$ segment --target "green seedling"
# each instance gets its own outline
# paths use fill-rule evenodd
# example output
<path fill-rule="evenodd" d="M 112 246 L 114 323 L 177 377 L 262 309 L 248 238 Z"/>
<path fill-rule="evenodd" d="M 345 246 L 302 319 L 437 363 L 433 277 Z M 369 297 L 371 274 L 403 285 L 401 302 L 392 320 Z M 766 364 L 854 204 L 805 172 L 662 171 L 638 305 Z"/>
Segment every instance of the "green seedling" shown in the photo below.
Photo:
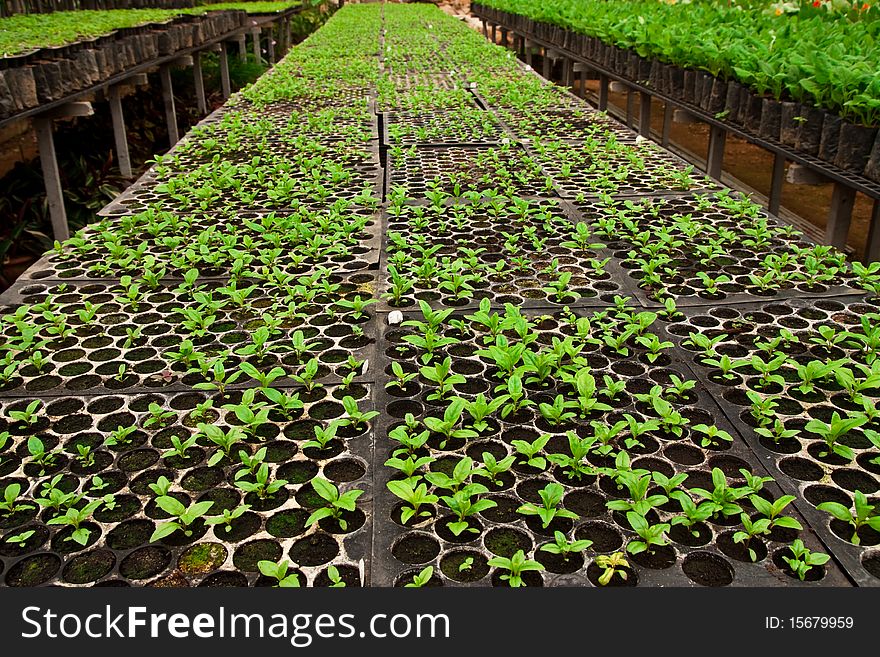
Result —
<path fill-rule="evenodd" d="M 257 565 L 261 574 L 276 581 L 275 588 L 300 588 L 299 574 L 293 573 L 288 574 L 290 565 L 287 559 L 277 563 L 267 560 L 260 560 Z"/>
<path fill-rule="evenodd" d="M 620 552 L 616 552 L 610 555 L 598 555 L 595 560 L 596 565 L 603 571 L 597 581 L 600 586 L 607 586 L 615 575 L 626 582 L 628 575 L 625 569 L 629 567 L 629 564 L 624 553 Z"/>
<path fill-rule="evenodd" d="M 343 493 L 332 483 L 321 477 L 316 477 L 311 480 L 312 486 L 319 496 L 327 502 L 326 506 L 316 509 L 309 517 L 306 522 L 306 526 L 311 526 L 323 518 L 333 518 L 344 532 L 347 528 L 347 521 L 341 516 L 345 512 L 354 512 L 356 508 L 356 501 L 365 491 L 358 489 L 353 489 Z"/>
<path fill-rule="evenodd" d="M 817 508 L 831 515 L 838 520 L 848 524 L 853 528 L 853 534 L 849 541 L 855 545 L 859 545 L 861 540 L 858 534 L 859 530 L 866 525 L 875 531 L 880 533 L 880 515 L 875 510 L 875 505 L 869 503 L 866 496 L 860 491 L 854 491 L 853 508 L 848 508 L 838 502 L 824 502 L 819 504 Z"/>
<path fill-rule="evenodd" d="M 182 532 L 186 536 L 191 536 L 193 532 L 192 525 L 199 519 L 204 517 L 213 505 L 213 501 L 198 502 L 186 507 L 177 499 L 169 495 L 163 495 L 156 498 L 156 504 L 166 513 L 176 519 L 158 524 L 150 539 L 151 543 L 157 541 L 178 531 Z"/>
<path fill-rule="evenodd" d="M 488 565 L 508 572 L 500 576 L 503 581 L 507 581 L 510 587 L 517 588 L 524 586 L 525 584 L 522 578 L 523 573 L 530 571 L 535 571 L 539 572 L 544 570 L 544 566 L 536 561 L 527 559 L 524 554 L 523 550 L 519 550 L 510 558 L 497 556 L 488 560 Z"/>
<path fill-rule="evenodd" d="M 542 526 L 545 530 L 556 518 L 565 518 L 577 520 L 579 516 L 572 512 L 559 507 L 565 492 L 563 486 L 557 483 L 549 483 L 542 490 L 538 491 L 542 501 L 542 506 L 538 506 L 532 503 L 527 503 L 521 506 L 517 510 L 518 513 L 528 516 L 538 516 L 542 522 Z"/>
<path fill-rule="evenodd" d="M 804 581 L 808 572 L 814 567 L 819 567 L 827 563 L 830 559 L 829 555 L 821 553 L 815 553 L 805 546 L 801 539 L 795 539 L 789 547 L 793 555 L 792 557 L 782 556 L 784 560 L 801 581 Z"/>
<path fill-rule="evenodd" d="M 405 584 L 404 588 L 420 588 L 425 586 L 429 583 L 433 576 L 433 566 L 429 565 L 413 576 L 412 581 Z"/>

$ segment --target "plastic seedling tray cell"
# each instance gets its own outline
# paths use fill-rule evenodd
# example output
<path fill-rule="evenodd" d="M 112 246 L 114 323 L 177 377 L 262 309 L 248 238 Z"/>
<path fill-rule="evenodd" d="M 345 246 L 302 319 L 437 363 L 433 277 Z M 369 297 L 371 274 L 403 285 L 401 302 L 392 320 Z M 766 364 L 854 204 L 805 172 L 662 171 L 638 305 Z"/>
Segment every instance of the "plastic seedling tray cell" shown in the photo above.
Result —
<path fill-rule="evenodd" d="M 398 144 L 407 145 L 455 145 L 498 144 L 507 138 L 507 134 L 491 113 L 478 109 L 455 109 L 447 111 L 419 112 L 390 112 L 384 115 L 384 125 L 383 143 L 387 146 Z"/>
<path fill-rule="evenodd" d="M 122 236 L 118 244 L 133 253 L 145 248 L 142 255 L 155 257 L 165 269 L 165 279 L 182 279 L 187 269 L 173 265 L 168 258 L 176 252 L 167 242 L 168 238 L 178 239 L 179 245 L 192 246 L 207 232 L 215 231 L 210 241 L 211 248 L 231 253 L 213 266 L 203 267 L 199 279 L 228 278 L 235 259 L 230 249 L 240 249 L 242 240 L 249 239 L 255 254 L 267 253 L 279 248 L 283 251 L 272 260 L 272 265 L 291 275 L 311 274 L 317 268 L 325 268 L 340 274 L 377 268 L 381 238 L 381 220 L 377 210 L 351 205 L 343 200 L 339 210 L 331 211 L 324 205 L 304 206 L 297 212 L 275 212 L 272 219 L 269 212 L 231 212 L 225 215 L 182 214 L 173 218 L 177 223 L 176 229 L 167 218 L 160 223 L 155 235 L 149 234 L 144 223 L 133 223 L 131 229 L 124 229 L 120 223 L 136 221 L 129 215 L 109 217 L 99 230 L 90 225 L 83 229 L 84 247 L 66 247 L 62 253 L 50 251 L 25 272 L 19 280 L 57 280 L 66 281 L 118 279 L 121 275 L 136 275 L 141 270 L 132 265 L 116 265 L 110 257 L 110 251 L 99 234 L 109 227 Z M 308 245 L 308 231 L 319 232 L 334 244 L 348 244 L 347 253 L 319 255 L 303 253 Z M 362 230 L 356 233 L 348 233 L 354 218 L 367 221 Z M 232 233 L 236 239 L 233 248 L 223 242 Z"/>
<path fill-rule="evenodd" d="M 114 201 L 100 211 L 100 215 L 116 215 L 137 213 L 161 202 L 162 208 L 181 212 L 204 211 L 214 213 L 252 211 L 277 211 L 295 208 L 304 203 L 320 203 L 328 206 L 339 200 L 354 201 L 368 188 L 374 198 L 379 198 L 382 190 L 382 174 L 377 140 L 356 147 L 332 142 L 319 143 L 312 155 L 321 158 L 323 168 L 314 169 L 317 164 L 306 161 L 296 164 L 300 155 L 291 145 L 287 157 L 283 153 L 271 154 L 262 158 L 258 166 L 254 165 L 249 151 L 244 149 L 238 163 L 224 155 L 219 161 L 194 166 L 175 162 L 175 154 L 162 164 L 166 168 L 160 176 L 155 165 Z M 207 182 L 216 191 L 208 201 L 201 196 Z M 173 181 L 175 193 L 167 193 L 169 179 Z M 218 179 L 220 170 L 225 174 Z"/>
<path fill-rule="evenodd" d="M 233 586 L 268 586 L 274 583 L 257 571 L 258 560 L 289 561 L 302 586 L 328 583 L 327 566 L 335 565 L 349 587 L 368 582 L 372 517 L 370 506 L 371 428 L 343 432 L 323 450 L 300 447 L 313 433 L 313 427 L 343 413 L 335 388 L 329 388 L 307 401 L 301 413 L 288 419 L 273 411 L 253 436 L 232 445 L 234 454 L 241 450 L 268 465 L 269 483 L 283 478 L 288 482 L 279 492 L 262 495 L 236 487 L 236 482 L 259 482 L 251 473 L 235 478 L 242 465 L 228 456 L 208 465 L 217 448 L 203 436 L 179 454 L 162 456 L 173 447 L 172 436 L 184 441 L 197 433 L 194 410 L 209 397 L 203 393 L 46 397 L 39 417 L 40 436 L 47 451 L 61 450 L 47 466 L 38 465 L 28 453 L 26 433 L 4 423 L 13 435 L 14 446 L 4 451 L 0 487 L 20 483 L 22 502 L 32 505 L 45 487 L 54 486 L 59 498 L 68 493 L 81 494 L 90 502 L 112 494 L 111 509 L 103 500 L 81 526 L 90 531 L 85 545 L 69 539 L 73 528 L 47 523 L 54 514 L 50 509 L 28 509 L 0 519 L 0 531 L 5 539 L 31 530 L 35 533 L 22 545 L 0 542 L 3 583 L 12 587 L 51 584 L 66 586 L 98 585 Z M 178 531 L 151 543 L 152 531 L 171 517 L 156 504 L 151 486 L 162 477 L 171 482 L 167 493 L 188 507 L 197 502 L 214 502 L 208 513 L 249 506 L 228 523 L 209 525 L 202 516 L 190 525 L 190 537 Z M 348 520 L 345 530 L 329 518 L 307 529 L 305 522 L 311 512 L 323 503 L 309 483 L 316 477 L 327 479 L 343 491 L 357 488 L 365 491 L 354 512 L 342 515 Z M 242 423 L 218 401 L 207 419 L 225 431 Z M 172 417 L 152 426 L 150 404 L 160 404 Z M 102 444 L 119 426 L 136 427 L 115 445 Z M 371 405 L 371 389 L 362 386 L 360 406 Z M 3 400 L 2 415 L 24 403 Z M 224 402 L 240 403 L 242 392 L 234 390 Z M 91 466 L 83 460 L 80 448 L 90 448 Z"/>
<path fill-rule="evenodd" d="M 279 101 L 262 105 L 242 105 L 233 109 L 240 110 L 240 120 L 247 124 L 262 123 L 268 120 L 285 132 L 294 135 L 329 141 L 348 139 L 379 139 L 377 115 L 373 109 L 374 103 L 372 98 L 359 100 L 351 105 L 344 104 L 340 105 L 314 101 L 310 102 Z"/>
<path fill-rule="evenodd" d="M 370 362 L 375 348 L 375 319 L 372 305 L 365 305 L 358 318 L 353 310 L 338 306 L 336 302 L 371 299 L 375 288 L 375 277 L 369 274 L 359 274 L 329 280 L 340 288 L 299 306 L 300 317 L 284 317 L 272 308 L 279 295 L 264 283 L 239 284 L 238 289 L 253 287 L 241 306 L 218 291 L 226 286 L 218 281 L 197 284 L 200 292 L 228 302 L 212 312 L 204 311 L 178 283 L 164 281 L 160 287 L 138 294 L 135 308 L 126 299 L 126 289 L 112 282 L 81 284 L 20 283 L 4 294 L 5 303 L 35 305 L 51 300 L 53 316 L 66 318 L 66 338 L 54 333 L 53 323 L 33 311 L 26 319 L 40 327 L 37 340 L 48 340 L 40 349 L 41 363 L 24 353 L 19 359 L 15 374 L 0 387 L 0 394 L 19 397 L 38 395 L 111 391 L 130 392 L 147 389 L 179 390 L 212 380 L 212 375 L 189 371 L 199 363 L 195 355 L 185 360 L 182 345 L 185 341 L 208 362 L 222 352 L 229 352 L 222 362 L 228 377 L 247 362 L 265 376 L 280 367 L 285 374 L 275 373 L 271 386 L 292 386 L 312 358 L 317 359 L 316 382 L 337 383 L 352 371 L 347 358 Z M 4 326 L 4 339 L 15 345 L 21 334 L 11 321 Z M 243 371 L 231 388 L 251 385 L 252 374 Z M 268 330 L 265 319 L 270 314 L 281 320 L 276 330 Z M 197 324 L 186 325 L 202 316 L 210 323 L 202 335 Z M 355 372 L 355 381 L 365 380 L 363 364 Z M 88 320 L 79 313 L 93 307 L 95 316 Z"/>
<path fill-rule="evenodd" d="M 664 300 L 656 297 L 664 290 L 681 306 L 710 306 L 753 301 L 763 298 L 817 297 L 862 293 L 850 286 L 855 276 L 845 270 L 837 272 L 840 254 L 825 247 L 817 247 L 802 234 L 735 194 L 710 194 L 677 197 L 615 198 L 611 201 L 587 200 L 572 203 L 582 221 L 587 222 L 596 238 L 605 241 L 614 258 L 629 273 L 637 297 L 645 306 L 662 306 Z M 644 283 L 645 268 L 656 258 L 669 258 L 656 270 L 660 282 Z M 651 250 L 664 243 L 668 245 L 653 255 Z M 827 280 L 809 280 L 817 275 L 829 276 Z M 774 274 L 774 261 L 779 261 L 780 273 Z"/>
<path fill-rule="evenodd" d="M 528 150 L 542 167 L 546 175 L 551 177 L 560 196 L 568 199 L 605 194 L 635 196 L 649 195 L 660 192 L 678 192 L 699 191 L 717 188 L 717 183 L 693 171 L 693 167 L 676 156 L 646 140 L 633 145 L 601 138 L 601 140 L 578 142 L 558 142 L 543 154 L 533 146 Z"/>
<path fill-rule="evenodd" d="M 852 460 L 835 454 L 821 456 L 827 447 L 820 435 L 805 430 L 806 423 L 814 418 L 829 424 L 835 411 L 843 418 L 862 407 L 853 405 L 834 377 L 816 380 L 814 390 L 800 391 L 801 381 L 794 363 L 804 366 L 812 360 L 835 363 L 835 371 L 845 367 L 855 371 L 855 362 L 865 362 L 858 349 L 840 341 L 829 345 L 819 332 L 819 327 L 828 327 L 839 335 L 844 331 L 861 331 L 860 319 L 880 308 L 856 296 L 810 300 L 795 299 L 712 308 L 685 308 L 685 317 L 666 328 L 687 358 L 689 366 L 718 403 L 784 490 L 797 497 L 796 505 L 855 582 L 861 585 L 878 585 L 876 562 L 871 565 L 880 535 L 865 528 L 860 547 L 848 542 L 852 534 L 848 527 L 815 507 L 822 502 L 835 501 L 850 507 L 855 489 L 863 491 L 875 505 L 880 487 L 880 467 L 870 462 L 880 454 L 857 428 L 840 439 L 852 452 Z M 701 362 L 702 349 L 683 344 L 692 331 L 713 339 L 723 337 L 714 348 L 720 358 L 723 354 L 736 361 L 758 356 L 767 363 L 772 357 L 756 345 L 778 338 L 783 330 L 789 332 L 798 339 L 779 346 L 776 351 L 794 360 L 773 372 L 782 376 L 785 383 L 774 382 L 770 388 L 760 388 L 760 375 L 753 366 L 741 366 L 731 371 L 732 377 L 725 377 L 720 367 Z M 796 434 L 776 440 L 757 434 L 748 390 L 777 402 L 769 430 L 776 419 Z M 875 389 L 862 391 L 865 398 L 876 404 L 878 400 Z M 873 421 L 862 428 L 874 427 Z"/>
<path fill-rule="evenodd" d="M 618 142 L 636 144 L 637 135 L 606 114 L 587 107 L 567 108 L 544 108 L 532 112 L 510 109 L 497 109 L 495 113 L 513 135 L 522 140 L 560 140 L 576 142 L 594 135 L 613 135 Z"/>
<path fill-rule="evenodd" d="M 463 191 L 507 190 L 512 194 L 531 197 L 555 197 L 555 191 L 547 189 L 540 168 L 521 146 L 508 144 L 500 147 L 419 147 L 402 149 L 397 154 L 393 148 L 389 150 L 386 178 L 386 190 L 398 185 L 404 185 L 412 197 L 425 198 L 425 194 L 436 180 L 440 180 L 440 190 L 452 194 L 458 186 Z"/>
<path fill-rule="evenodd" d="M 380 347 L 384 377 L 377 387 L 381 417 L 377 425 L 375 535 L 374 583 L 399 586 L 429 564 L 445 585 L 499 585 L 484 565 L 494 555 L 509 557 L 519 548 L 530 558 L 542 560 L 549 569 L 528 581 L 530 585 L 595 585 L 594 557 L 620 551 L 636 536 L 621 513 L 608 511 L 605 502 L 627 496 L 607 475 L 585 475 L 582 480 L 570 479 L 558 465 L 543 470 L 526 464 L 522 457 L 494 483 L 487 477 L 474 476 L 467 480 L 485 484 L 490 492 L 480 495 L 499 504 L 477 515 L 470 526 L 478 531 L 455 536 L 446 526 L 449 510 L 442 502 L 424 507 L 430 513 L 401 522 L 401 500 L 388 491 L 385 484 L 404 475 L 382 463 L 402 444 L 389 438 L 389 431 L 404 424 L 408 412 L 416 419 L 444 416 L 447 403 L 427 398 L 437 387 L 421 375 L 401 389 L 384 387 L 392 378 L 391 362 L 398 362 L 405 372 L 419 372 L 421 351 L 401 340 L 411 329 L 400 326 L 386 327 Z M 669 545 L 641 555 L 626 555 L 632 568 L 627 585 L 799 585 L 798 579 L 783 574 L 773 558 L 794 537 L 778 531 L 756 546 L 757 562 L 740 561 L 731 536 L 739 527 L 738 521 L 721 519 L 701 525 L 698 538 L 676 530 Z M 719 467 L 732 485 L 744 485 L 740 467 L 762 476 L 766 472 L 705 391 L 695 390 L 673 406 L 694 424 L 714 424 L 734 436 L 731 443 L 720 441 L 714 449 L 701 448 L 696 433 L 687 428 L 680 438 L 653 433 L 642 436 L 642 445 L 630 448 L 631 466 L 667 474 L 687 473 L 685 489 L 699 486 L 712 488 L 711 469 Z M 429 471 L 450 474 L 456 463 L 466 456 L 481 462 L 486 451 L 498 461 L 516 453 L 512 440 L 534 441 L 544 434 L 552 436 L 538 456 L 569 451 L 565 430 L 574 430 L 581 438 L 591 435 L 587 420 L 577 418 L 557 428 L 530 409 L 502 418 L 497 411 L 488 415 L 486 431 L 468 439 L 452 438 L 444 445 L 434 433 L 416 455 L 435 457 Z M 686 366 L 669 356 L 652 365 L 636 347 L 625 358 L 598 348 L 585 354 L 598 382 L 606 375 L 626 385 L 609 412 L 591 416 L 603 422 L 620 419 L 625 412 L 642 419 L 651 416 L 633 394 L 647 393 L 654 384 L 669 386 L 672 374 L 684 379 L 692 378 Z M 448 396 L 474 401 L 480 393 L 492 400 L 493 385 L 506 382 L 495 367 L 476 355 L 485 334 L 472 324 L 473 334 L 463 337 L 445 321 L 442 336 L 457 336 L 459 343 L 443 348 L 436 363 L 450 356 L 452 372 L 463 376 Z M 562 507 L 577 514 L 577 520 L 556 518 L 544 529 L 541 522 L 515 512 L 523 503 L 542 503 L 537 492 L 552 482 L 563 485 Z M 556 529 L 568 538 L 593 540 L 595 545 L 571 562 L 562 562 L 537 548 L 552 541 Z M 525 312 L 536 325 L 538 340 L 532 345 L 546 345 L 569 334 L 556 313 L 552 318 Z M 571 387 L 553 380 L 546 388 L 526 384 L 525 397 L 534 402 L 549 402 L 558 394 L 567 394 Z M 831 561 L 823 572 L 822 585 L 847 585 L 846 579 Z M 804 522 L 801 536 L 811 549 L 821 551 L 822 545 Z M 654 523 L 670 518 L 676 510 L 667 505 L 651 512 Z M 613 457 L 588 456 L 591 466 L 613 467 Z M 781 490 L 771 482 L 762 489 L 778 499 Z M 473 573 L 459 565 L 468 557 L 472 557 Z M 428 483 L 429 492 L 449 494 Z M 420 314 L 406 314 L 406 319 L 422 319 Z"/>
<path fill-rule="evenodd" d="M 383 262 L 394 263 L 396 254 L 402 250 L 408 256 L 406 264 L 395 265 L 398 275 L 414 284 L 397 302 L 387 296 L 394 293 L 395 280 L 388 272 L 381 272 L 382 310 L 415 309 L 421 299 L 438 308 L 475 308 L 486 298 L 495 308 L 510 303 L 519 307 L 557 309 L 564 307 L 602 306 L 612 304 L 616 296 L 631 296 L 632 282 L 594 235 L 585 238 L 577 233 L 577 221 L 566 202 L 551 199 L 531 202 L 528 206 L 529 217 L 523 220 L 516 215 L 518 198 L 497 210 L 489 204 L 450 201 L 439 214 L 437 208 L 425 205 L 405 207 L 403 215 L 385 213 L 384 220 L 389 236 L 383 243 Z M 464 276 L 460 291 L 452 289 L 459 281 L 442 276 L 443 262 L 461 261 L 455 273 Z M 429 281 L 423 271 L 426 259 L 439 263 Z M 413 225 L 419 214 L 424 218 L 424 226 Z M 571 277 L 563 286 L 560 282 L 560 275 Z M 585 239 L 580 247 L 571 240 Z M 553 223 L 553 229 L 546 228 L 548 221 Z M 400 248 L 401 241 L 408 245 Z"/>

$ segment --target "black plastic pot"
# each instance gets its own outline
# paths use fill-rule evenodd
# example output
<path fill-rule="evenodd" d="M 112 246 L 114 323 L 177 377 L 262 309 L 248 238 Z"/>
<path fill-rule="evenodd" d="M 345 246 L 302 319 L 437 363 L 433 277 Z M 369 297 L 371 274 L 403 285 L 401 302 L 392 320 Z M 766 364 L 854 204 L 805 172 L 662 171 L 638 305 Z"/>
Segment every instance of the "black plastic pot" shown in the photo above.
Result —
<path fill-rule="evenodd" d="M 761 118 L 759 128 L 759 134 L 762 138 L 772 140 L 779 140 L 781 117 L 781 103 L 775 99 L 771 98 L 763 98 L 762 105 Z"/>
<path fill-rule="evenodd" d="M 687 103 L 696 104 L 695 90 L 696 72 L 691 70 L 683 70 L 683 94 L 682 99 Z"/>
<path fill-rule="evenodd" d="M 714 77 L 710 77 L 711 84 L 709 87 L 708 98 L 706 108 L 713 116 L 719 114 L 724 111 L 727 98 L 727 82 Z"/>
<path fill-rule="evenodd" d="M 835 163 L 839 168 L 861 174 L 868 162 L 878 130 L 876 127 L 871 127 L 845 122 L 840 127 L 840 136 L 837 155 Z"/>
<path fill-rule="evenodd" d="M 760 132 L 764 98 L 750 94 L 746 111 L 744 123 L 743 124 L 746 129 L 755 134 L 759 134 Z"/>
<path fill-rule="evenodd" d="M 797 138 L 800 122 L 796 120 L 800 115 L 800 104 L 789 101 L 781 102 L 780 133 L 779 139 L 785 145 L 794 147 Z"/>
<path fill-rule="evenodd" d="M 733 123 L 739 123 L 740 98 L 743 86 L 739 83 L 731 80 L 727 84 L 724 107 L 725 115 L 726 120 Z"/>
<path fill-rule="evenodd" d="M 821 138 L 822 126 L 824 121 L 825 111 L 815 107 L 802 105 L 800 115 L 804 120 L 800 122 L 797 138 L 795 142 L 795 148 L 808 154 L 814 156 L 818 154 Z"/>
<path fill-rule="evenodd" d="M 870 157 L 868 162 L 865 168 L 864 175 L 873 181 L 880 182 L 880 133 L 877 134 L 879 135 L 875 138 Z"/>
<path fill-rule="evenodd" d="M 676 98 L 681 99 L 685 98 L 685 72 L 682 68 L 675 66 L 671 66 L 669 72 L 669 94 Z"/>
<path fill-rule="evenodd" d="M 829 113 L 825 115 L 822 131 L 818 157 L 827 162 L 834 163 L 836 159 L 838 151 L 840 136 L 840 131 L 843 121 L 840 117 Z"/>

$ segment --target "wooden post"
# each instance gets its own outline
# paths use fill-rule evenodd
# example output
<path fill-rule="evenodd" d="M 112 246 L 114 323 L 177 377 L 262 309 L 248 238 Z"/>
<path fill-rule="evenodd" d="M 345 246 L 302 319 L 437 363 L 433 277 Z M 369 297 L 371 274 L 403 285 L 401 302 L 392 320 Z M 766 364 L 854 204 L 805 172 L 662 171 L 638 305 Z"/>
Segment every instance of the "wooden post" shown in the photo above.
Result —
<path fill-rule="evenodd" d="M 525 46 L 524 45 L 525 53 L 525 58 L 526 64 L 531 68 L 533 64 L 533 51 L 532 53 L 533 46 L 531 41 L 527 39 L 524 40 Z"/>
<path fill-rule="evenodd" d="M 661 141 L 662 147 L 668 147 L 670 139 L 671 126 L 674 113 L 674 108 L 671 103 L 667 102 L 664 107 L 664 114 Z"/>
<path fill-rule="evenodd" d="M 641 90 L 640 97 L 639 134 L 646 138 L 650 138 L 651 120 L 651 95 L 647 92 Z"/>
<path fill-rule="evenodd" d="M 482 25 L 482 29 L 484 37 L 488 39 L 488 33 L 487 22 L 485 18 L 482 18 L 481 21 Z"/>
<path fill-rule="evenodd" d="M 880 260 L 880 199 L 875 199 L 873 205 L 864 259 L 865 264 Z"/>
<path fill-rule="evenodd" d="M 118 164 L 122 176 L 128 178 L 132 177 L 132 172 L 123 113 L 119 91 L 119 87 L 115 85 L 109 88 L 108 98 L 111 114 Z"/>
<path fill-rule="evenodd" d="M 54 145 L 53 132 L 53 122 L 51 118 L 37 117 L 34 122 L 37 133 L 41 164 L 52 226 L 55 240 L 64 241 L 70 237 L 59 172 Z"/>
<path fill-rule="evenodd" d="M 768 211 L 772 214 L 778 216 L 781 203 L 781 198 L 784 180 L 785 166 L 785 157 L 781 152 L 775 152 L 774 159 L 770 191 L 768 199 Z"/>
<path fill-rule="evenodd" d="M 270 24 L 267 31 L 268 38 L 267 39 L 267 53 L 269 60 L 269 65 L 274 65 L 276 61 L 275 56 L 275 42 L 274 38 L 275 32 L 275 24 Z"/>
<path fill-rule="evenodd" d="M 723 166 L 723 161 L 727 132 L 723 128 L 716 126 L 712 126 L 710 130 L 708 151 L 707 158 L 707 174 L 716 180 L 720 180 Z"/>
<path fill-rule="evenodd" d="M 262 62 L 261 53 L 261 43 L 260 45 L 261 30 L 258 28 L 253 28 L 251 32 L 253 44 L 253 51 L 255 60 L 258 64 Z"/>
<path fill-rule="evenodd" d="M 223 99 L 228 99 L 231 94 L 231 86 L 229 68 L 227 49 L 226 42 L 221 40 L 220 44 L 219 61 L 220 65 L 221 91 Z"/>
<path fill-rule="evenodd" d="M 549 80 L 551 77 L 552 64 L 551 57 L 551 50 L 545 47 L 543 50 L 543 70 L 542 74 L 544 78 Z"/>
<path fill-rule="evenodd" d="M 579 97 L 584 98 L 586 97 L 586 80 L 587 72 L 589 67 L 585 64 L 581 62 L 574 62 L 572 68 L 574 79 L 574 74 L 579 74 L 579 88 L 574 91 Z"/>
<path fill-rule="evenodd" d="M 507 28 L 503 27 L 501 27 L 501 45 L 506 48 L 508 47 L 508 32 Z"/>
<path fill-rule="evenodd" d="M 239 59 L 242 63 L 247 61 L 247 47 L 246 36 L 243 32 L 236 37 L 238 45 L 238 49 Z"/>
<path fill-rule="evenodd" d="M 281 19 L 277 27 L 278 31 L 278 35 L 279 57 L 283 57 L 286 52 L 287 46 L 285 38 L 285 19 Z"/>
<path fill-rule="evenodd" d="M 167 64 L 160 67 L 160 76 L 165 114 L 170 146 L 173 147 L 179 139 L 175 106 L 171 79 L 170 74 L 170 65 Z"/>
<path fill-rule="evenodd" d="M 41 163 L 54 238 L 59 241 L 67 240 L 70 236 L 60 179 L 60 174 L 54 145 L 53 128 L 53 120 L 57 118 L 66 118 L 78 116 L 88 116 L 93 114 L 93 108 L 90 102 L 69 102 L 47 111 L 34 118 L 34 124 L 37 135 Z"/>
<path fill-rule="evenodd" d="M 194 83 L 198 110 L 201 115 L 207 114 L 207 104 L 204 83 L 200 51 L 195 51 L 192 56 L 193 58 L 193 67 Z"/>
<path fill-rule="evenodd" d="M 831 205 L 826 227 L 826 243 L 841 249 L 845 248 L 849 230 L 855 198 L 855 192 L 852 188 L 835 181 L 833 191 Z"/>
<path fill-rule="evenodd" d="M 606 111 L 608 106 L 609 78 L 603 73 L 599 73 L 599 88 L 598 109 L 601 111 Z"/>

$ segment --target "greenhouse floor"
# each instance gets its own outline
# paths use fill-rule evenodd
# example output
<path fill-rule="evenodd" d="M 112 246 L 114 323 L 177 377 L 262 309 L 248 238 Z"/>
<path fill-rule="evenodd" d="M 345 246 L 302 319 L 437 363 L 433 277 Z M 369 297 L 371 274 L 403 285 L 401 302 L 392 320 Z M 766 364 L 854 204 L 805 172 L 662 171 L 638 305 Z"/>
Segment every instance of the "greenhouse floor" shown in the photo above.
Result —
<path fill-rule="evenodd" d="M 833 248 L 815 245 L 753 204 L 525 68 L 509 53 L 430 5 L 347 5 L 266 75 L 205 120 L 104 212 L 105 217 L 38 261 L 3 297 L 0 439 L 0 581 L 9 586 L 865 586 L 880 585 L 880 410 L 880 272 L 851 264 Z"/>

